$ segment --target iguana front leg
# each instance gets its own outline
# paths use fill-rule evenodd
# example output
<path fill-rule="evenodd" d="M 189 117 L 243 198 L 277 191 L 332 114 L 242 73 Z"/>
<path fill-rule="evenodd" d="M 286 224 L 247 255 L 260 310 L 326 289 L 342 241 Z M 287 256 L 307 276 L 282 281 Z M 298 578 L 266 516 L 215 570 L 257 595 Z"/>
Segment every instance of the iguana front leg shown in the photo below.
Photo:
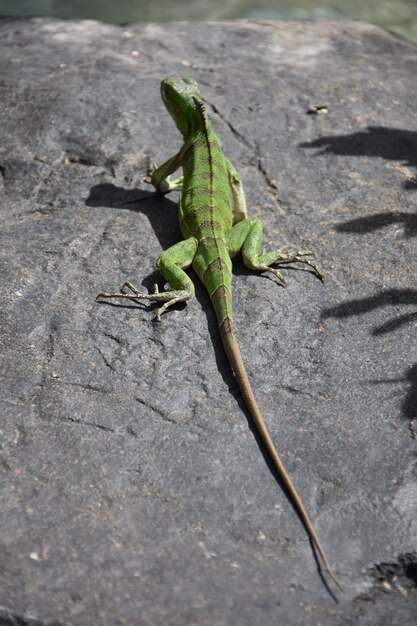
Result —
<path fill-rule="evenodd" d="M 250 269 L 257 271 L 268 271 L 274 274 L 283 285 L 286 285 L 286 280 L 279 271 L 270 266 L 295 262 L 304 264 L 311 268 L 316 276 L 323 281 L 323 275 L 320 271 L 315 263 L 304 257 L 313 256 L 312 251 L 298 251 L 290 254 L 285 248 L 270 252 L 260 253 L 262 246 L 262 222 L 256 217 L 250 217 L 239 222 L 233 226 L 229 234 L 228 242 L 229 252 L 232 258 L 241 251 L 244 264 Z"/>
<path fill-rule="evenodd" d="M 191 237 L 174 245 L 163 252 L 159 257 L 156 264 L 167 282 L 171 285 L 173 289 L 160 292 L 156 284 L 153 293 L 143 293 L 136 289 L 130 282 L 126 282 L 122 285 L 121 290 L 127 288 L 133 293 L 101 293 L 97 295 L 97 299 L 127 299 L 136 302 L 144 299 L 156 302 L 164 302 L 163 306 L 158 309 L 156 313 L 156 317 L 159 321 L 161 316 L 167 308 L 178 302 L 186 301 L 194 297 L 195 292 L 193 283 L 189 277 L 183 270 L 187 268 L 191 265 L 196 253 L 198 244 L 197 239 Z"/>
<path fill-rule="evenodd" d="M 185 151 L 183 147 L 179 152 L 169 159 L 159 167 L 152 163 L 148 173 L 151 184 L 161 193 L 168 193 L 171 191 L 181 189 L 183 181 L 183 176 L 178 177 L 177 179 L 171 180 L 170 175 L 180 167 L 181 167 L 184 161 Z"/>

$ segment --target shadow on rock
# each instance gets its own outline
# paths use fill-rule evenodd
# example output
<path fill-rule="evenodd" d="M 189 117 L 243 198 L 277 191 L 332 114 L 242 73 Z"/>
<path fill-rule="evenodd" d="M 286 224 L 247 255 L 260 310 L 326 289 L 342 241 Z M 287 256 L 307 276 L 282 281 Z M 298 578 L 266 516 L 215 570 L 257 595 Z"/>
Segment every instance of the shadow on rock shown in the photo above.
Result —
<path fill-rule="evenodd" d="M 331 317 L 338 318 L 344 318 L 352 316 L 364 314 L 378 308 L 390 306 L 417 304 L 417 289 L 390 289 L 379 293 L 370 297 L 346 302 L 324 311 L 322 317 L 327 318 Z M 411 423 L 417 419 L 417 363 L 408 369 L 404 377 L 393 379 L 389 378 L 373 381 L 369 381 L 373 384 L 408 383 L 409 387 L 401 408 L 403 416 Z M 404 325 L 413 321 L 417 318 L 417 311 L 413 311 L 402 315 L 385 323 L 377 328 L 373 329 L 372 334 L 376 336 L 391 332 Z"/>
<path fill-rule="evenodd" d="M 417 236 L 417 214 L 402 212 L 389 212 L 385 213 L 379 213 L 351 220 L 336 226 L 336 230 L 340 232 L 350 232 L 359 234 L 374 231 L 393 224 L 402 224 L 406 235 L 410 237 Z"/>
<path fill-rule="evenodd" d="M 182 238 L 179 228 L 176 202 L 171 201 L 164 196 L 154 191 L 150 191 L 139 189 L 128 190 L 110 183 L 102 183 L 92 187 L 86 202 L 86 206 L 93 207 L 103 207 L 116 208 L 138 212 L 147 216 L 162 248 L 165 249 L 177 242 Z"/>
<path fill-rule="evenodd" d="M 321 317 L 326 318 L 332 317 L 337 318 L 343 318 L 360 315 L 382 307 L 404 305 L 417 304 L 417 289 L 389 289 L 372 296 L 355 300 L 348 301 L 331 308 L 325 309 Z M 417 311 L 413 311 L 389 321 L 373 330 L 372 335 L 377 336 L 391 332 L 404 325 L 414 320 L 417 316 Z"/>
<path fill-rule="evenodd" d="M 331 153 L 337 155 L 350 156 L 381 157 L 387 160 L 398 161 L 405 165 L 412 167 L 417 167 L 417 132 L 400 129 L 377 126 L 368 126 L 365 130 L 346 135 L 325 136 L 313 141 L 300 144 L 300 147 L 313 148 L 323 148 L 319 154 Z M 417 177 L 406 183 L 407 188 L 412 183 L 410 188 L 417 189 Z"/>
<path fill-rule="evenodd" d="M 417 419 L 417 362 L 408 370 L 406 374 L 405 379 L 409 384 L 409 389 L 402 406 L 403 414 L 408 420 L 413 421 Z"/>
<path fill-rule="evenodd" d="M 408 390 L 401 407 L 403 417 L 410 422 L 410 429 L 414 438 L 417 438 L 417 429 L 414 425 L 417 419 L 417 362 L 407 370 L 404 377 L 394 378 L 388 378 L 369 381 L 375 385 L 382 385 L 404 383 L 408 383 Z"/>
<path fill-rule="evenodd" d="M 125 189 L 110 183 L 102 183 L 92 187 L 86 202 L 86 206 L 99 208 L 106 207 L 134 211 L 146 215 L 163 250 L 167 249 L 182 238 L 179 228 L 178 219 L 177 204 L 157 192 L 138 189 Z M 142 284 L 148 291 L 152 290 L 154 284 L 160 281 L 161 277 L 159 270 L 155 271 L 143 279 Z M 121 306 L 132 307 L 132 301 L 116 302 L 102 300 L 109 306 Z M 157 308 L 156 304 L 143 301 L 143 306 Z M 184 304 L 180 303 L 175 308 L 183 308 Z"/>
<path fill-rule="evenodd" d="M 377 126 L 368 126 L 365 130 L 346 135 L 325 136 L 310 142 L 306 142 L 298 145 L 305 148 L 322 148 L 317 154 L 324 154 L 329 153 L 337 155 L 348 156 L 380 157 L 387 160 L 400 162 L 403 166 L 417 167 L 417 132 L 400 129 Z M 403 224 L 407 236 L 417 236 L 417 215 L 405 212 L 389 212 L 366 216 L 346 222 L 337 226 L 336 231 L 361 233 L 374 231 L 392 224 Z M 417 190 L 417 174 L 413 177 L 406 180 L 403 185 L 406 190 Z"/>

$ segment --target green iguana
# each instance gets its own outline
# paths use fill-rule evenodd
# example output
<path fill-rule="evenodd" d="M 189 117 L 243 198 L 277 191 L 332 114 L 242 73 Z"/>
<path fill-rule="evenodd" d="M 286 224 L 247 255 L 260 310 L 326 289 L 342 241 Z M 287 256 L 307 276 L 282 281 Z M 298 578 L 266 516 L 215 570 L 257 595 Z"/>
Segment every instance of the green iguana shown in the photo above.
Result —
<path fill-rule="evenodd" d="M 151 173 L 151 183 L 163 194 L 180 188 L 179 209 L 179 221 L 184 240 L 164 251 L 157 260 L 157 266 L 172 289 L 160 293 L 156 284 L 153 293 L 142 293 L 129 282 L 124 283 L 119 294 L 101 293 L 96 298 L 122 298 L 137 302 L 144 299 L 163 303 L 156 313 L 157 319 L 173 304 L 189 300 L 194 296 L 194 284 L 184 270 L 191 266 L 207 289 L 215 311 L 223 344 L 232 369 L 252 419 L 281 480 L 291 498 L 298 514 L 317 550 L 330 577 L 340 587 L 318 538 L 311 521 L 293 484 L 283 465 L 267 430 L 253 393 L 242 359 L 233 324 L 231 285 L 232 258 L 241 252 L 245 266 L 251 270 L 272 272 L 282 284 L 287 283 L 280 272 L 270 266 L 295 262 L 308 265 L 319 279 L 323 277 L 316 265 L 305 257 L 312 256 L 310 251 L 289 253 L 284 249 L 261 254 L 262 238 L 262 222 L 256 217 L 247 217 L 245 197 L 239 174 L 223 153 L 222 145 L 210 122 L 196 81 L 189 78 L 164 79 L 161 84 L 162 99 L 183 137 L 184 142 L 179 152 L 159 167 L 153 166 Z M 184 175 L 172 181 L 170 177 L 181 166 Z M 130 293 L 123 293 L 126 288 Z"/>

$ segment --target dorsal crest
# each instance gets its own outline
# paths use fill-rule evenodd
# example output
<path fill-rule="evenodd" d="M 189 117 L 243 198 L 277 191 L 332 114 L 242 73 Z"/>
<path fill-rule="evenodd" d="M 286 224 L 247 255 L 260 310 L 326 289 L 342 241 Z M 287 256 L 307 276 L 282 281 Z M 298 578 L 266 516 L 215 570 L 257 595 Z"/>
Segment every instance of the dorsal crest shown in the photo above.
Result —
<path fill-rule="evenodd" d="M 207 135 L 208 131 L 209 133 L 209 120 L 205 105 L 203 101 L 194 96 L 193 97 L 193 101 L 195 105 L 203 126 Z"/>

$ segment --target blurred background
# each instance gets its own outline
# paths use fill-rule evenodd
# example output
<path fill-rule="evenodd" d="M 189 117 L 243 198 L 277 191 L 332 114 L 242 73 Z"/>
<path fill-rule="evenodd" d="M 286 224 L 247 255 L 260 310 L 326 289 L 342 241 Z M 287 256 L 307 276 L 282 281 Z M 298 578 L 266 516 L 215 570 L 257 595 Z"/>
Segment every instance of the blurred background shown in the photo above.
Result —
<path fill-rule="evenodd" d="M 370 22 L 417 40 L 417 0 L 0 0 L 0 15 L 46 15 L 77 19 L 94 19 L 112 23 L 122 23 L 136 21 L 210 20 L 245 18 L 286 20 L 290 19 L 347 18 Z"/>

